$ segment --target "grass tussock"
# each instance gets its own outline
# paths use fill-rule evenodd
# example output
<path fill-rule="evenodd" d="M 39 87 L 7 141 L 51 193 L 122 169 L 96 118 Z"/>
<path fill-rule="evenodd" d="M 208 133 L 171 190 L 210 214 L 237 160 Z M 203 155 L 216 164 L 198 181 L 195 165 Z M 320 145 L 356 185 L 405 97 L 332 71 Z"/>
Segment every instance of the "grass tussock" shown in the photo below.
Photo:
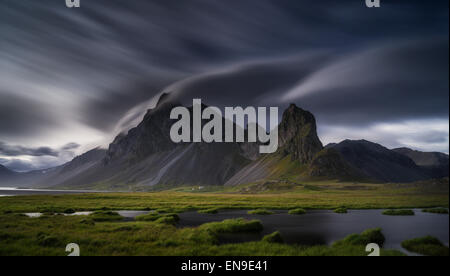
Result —
<path fill-rule="evenodd" d="M 449 214 L 449 213 L 448 209 L 444 208 L 429 208 L 427 209 L 423 209 L 422 212 L 432 213 L 437 214 Z"/>
<path fill-rule="evenodd" d="M 218 208 L 210 208 L 208 209 L 198 210 L 198 213 L 207 214 L 216 214 L 218 213 L 220 209 Z"/>
<path fill-rule="evenodd" d="M 409 251 L 428 256 L 449 256 L 449 247 L 446 246 L 440 241 L 437 238 L 430 236 L 423 237 L 409 240 L 402 242 L 402 247 Z"/>
<path fill-rule="evenodd" d="M 398 210 L 394 209 L 390 209 L 382 212 L 383 215 L 396 216 L 414 216 L 415 214 L 413 210 L 405 209 Z"/>
<path fill-rule="evenodd" d="M 370 229 L 366 230 L 360 234 L 352 234 L 348 236 L 342 240 L 335 242 L 333 246 L 352 246 L 356 245 L 365 246 L 370 243 L 375 243 L 382 247 L 385 241 L 385 238 L 380 228 L 376 228 L 374 229 Z"/>
<path fill-rule="evenodd" d="M 290 210 L 289 210 L 288 214 L 295 215 L 301 215 L 306 214 L 306 210 L 302 208 L 298 208 Z"/>
<path fill-rule="evenodd" d="M 254 232 L 259 232 L 263 230 L 263 226 L 259 220 L 246 220 L 242 218 L 237 219 L 231 219 L 225 220 L 221 222 L 213 222 L 204 224 L 199 227 L 201 230 L 205 230 L 216 233 L 231 233 Z"/>
<path fill-rule="evenodd" d="M 268 235 L 264 236 L 262 240 L 263 242 L 274 243 L 282 243 L 284 242 L 280 232 L 277 231 L 273 233 Z"/>
<path fill-rule="evenodd" d="M 93 220 L 95 222 L 107 222 L 118 221 L 123 220 L 123 217 L 118 214 L 117 212 L 109 211 L 97 211 L 89 215 L 89 218 Z"/>
<path fill-rule="evenodd" d="M 54 247 L 61 246 L 62 244 L 60 240 L 56 237 L 51 235 L 52 234 L 46 234 L 41 232 L 37 234 L 36 241 L 37 244 L 43 247 Z"/>
<path fill-rule="evenodd" d="M 336 208 L 334 211 L 335 213 L 342 214 L 348 213 L 348 212 L 347 208 L 343 207 L 338 207 L 340 208 Z"/>
<path fill-rule="evenodd" d="M 248 211 L 248 214 L 253 215 L 271 215 L 275 213 L 266 209 L 256 209 L 254 210 Z"/>
<path fill-rule="evenodd" d="M 158 223 L 169 224 L 173 225 L 177 223 L 180 219 L 177 213 L 165 213 L 151 212 L 151 213 L 143 215 L 138 216 L 134 219 L 137 221 L 157 222 Z"/>

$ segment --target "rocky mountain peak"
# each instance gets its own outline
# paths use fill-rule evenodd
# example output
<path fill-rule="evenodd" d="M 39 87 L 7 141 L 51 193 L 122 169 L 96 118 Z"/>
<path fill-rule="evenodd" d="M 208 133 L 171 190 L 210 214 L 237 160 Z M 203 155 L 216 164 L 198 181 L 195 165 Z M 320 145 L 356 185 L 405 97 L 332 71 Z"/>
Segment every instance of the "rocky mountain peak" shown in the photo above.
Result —
<path fill-rule="evenodd" d="M 317 135 L 316 121 L 313 114 L 298 107 L 294 104 L 291 104 L 288 109 L 284 113 L 279 128 L 279 151 L 285 154 L 291 154 L 293 159 L 297 160 L 302 163 L 308 163 L 313 159 L 315 155 L 323 149 L 323 146 Z"/>
<path fill-rule="evenodd" d="M 170 119 L 170 114 L 172 109 L 180 104 L 175 101 L 167 94 L 162 94 L 159 99 L 155 108 L 148 110 L 141 123 L 136 127 L 132 129 L 126 134 L 119 134 L 110 145 L 103 163 L 108 164 L 119 160 L 131 163 L 139 162 L 144 159 L 152 153 L 170 150 L 176 147 L 176 144 L 171 141 L 170 136 L 170 129 L 173 123 Z"/>

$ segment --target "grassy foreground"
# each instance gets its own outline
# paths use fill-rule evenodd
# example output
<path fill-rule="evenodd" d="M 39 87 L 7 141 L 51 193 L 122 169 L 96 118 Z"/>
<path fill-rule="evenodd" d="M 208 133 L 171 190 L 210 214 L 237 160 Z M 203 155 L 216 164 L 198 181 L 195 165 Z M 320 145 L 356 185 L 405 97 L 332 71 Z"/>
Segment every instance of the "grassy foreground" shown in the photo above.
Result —
<path fill-rule="evenodd" d="M 402 247 L 412 252 L 415 252 L 423 255 L 430 256 L 449 256 L 449 247 L 446 246 L 440 241 L 437 238 L 430 236 L 423 237 L 409 240 L 402 242 Z"/>
<path fill-rule="evenodd" d="M 449 207 L 448 183 L 438 187 L 418 184 L 364 184 L 323 182 L 314 184 L 296 185 L 287 190 L 269 189 L 249 186 L 244 189 L 250 191 L 256 189 L 254 193 L 238 191 L 234 188 L 217 188 L 195 189 L 191 187 L 159 192 L 74 194 L 70 195 L 43 195 L 4 197 L 0 198 L 0 255 L 66 255 L 65 246 L 69 243 L 76 243 L 80 245 L 81 255 L 145 255 L 168 256 L 172 255 L 195 256 L 223 255 L 228 256 L 274 256 L 279 255 L 312 256 L 363 256 L 368 254 L 364 249 L 368 241 L 382 241 L 381 232 L 376 229 L 353 235 L 330 246 L 305 246 L 284 244 L 281 236 L 276 232 L 259 241 L 234 244 L 220 244 L 220 235 L 224 234 L 254 231 L 261 231 L 262 225 L 257 221 L 231 220 L 206 224 L 191 228 L 177 228 L 177 213 L 194 210 L 202 213 L 213 214 L 222 209 L 237 209 L 254 210 L 258 213 L 267 213 L 263 210 L 291 210 L 291 214 L 300 214 L 312 209 L 338 209 L 418 208 Z M 156 210 L 150 214 L 137 217 L 135 221 L 124 221 L 114 210 Z M 76 211 L 96 211 L 90 216 L 75 216 L 53 215 L 55 213 L 72 213 Z M 41 212 L 47 214 L 38 218 L 29 218 L 23 215 L 26 212 Z M 397 251 L 381 250 L 381 255 L 402 255 Z"/>
<path fill-rule="evenodd" d="M 44 215 L 38 218 L 31 218 L 18 214 L 6 214 L 0 215 L 0 255 L 35 255 L 66 255 L 65 246 L 69 243 L 77 243 L 80 247 L 81 255 L 110 255 L 207 256 L 221 255 L 226 256 L 270 256 L 283 255 L 306 256 L 310 255 L 319 256 L 363 256 L 368 254 L 365 250 L 366 243 L 384 241 L 381 231 L 376 229 L 367 231 L 361 234 L 355 234 L 330 246 L 300 246 L 283 244 L 279 233 L 267 236 L 260 241 L 235 244 L 220 244 L 219 239 L 221 234 L 227 234 L 247 232 L 258 232 L 262 230 L 262 224 L 257 220 L 249 221 L 242 219 L 235 219 L 209 223 L 193 228 L 177 228 L 164 220 L 123 222 L 112 211 L 85 216 Z M 403 255 L 400 251 L 382 250 L 380 255 Z M 100 222 L 95 219 L 101 216 Z"/>
<path fill-rule="evenodd" d="M 181 212 L 189 210 L 195 210 L 212 213 L 220 209 L 242 209 L 251 210 L 266 209 L 271 210 L 280 209 L 289 210 L 298 208 L 309 209 L 328 209 L 332 210 L 343 207 L 350 209 L 385 209 L 447 207 L 449 202 L 448 183 L 442 184 L 436 189 L 436 185 L 418 184 L 365 184 L 325 182 L 320 183 L 298 185 L 289 190 L 266 190 L 262 192 L 247 194 L 243 194 L 233 188 L 220 188 L 208 188 L 202 191 L 196 191 L 192 188 L 180 188 L 171 191 L 132 193 L 114 193 L 30 196 L 4 197 L 0 199 L 0 212 L 8 211 L 13 212 L 51 212 L 109 210 L 156 210 L 170 212 Z"/>

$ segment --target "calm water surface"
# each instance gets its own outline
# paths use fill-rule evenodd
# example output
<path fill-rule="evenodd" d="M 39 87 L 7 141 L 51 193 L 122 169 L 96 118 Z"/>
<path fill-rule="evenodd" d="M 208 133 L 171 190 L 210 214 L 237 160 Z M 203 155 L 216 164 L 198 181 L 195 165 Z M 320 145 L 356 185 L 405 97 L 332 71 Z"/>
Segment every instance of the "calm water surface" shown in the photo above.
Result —
<path fill-rule="evenodd" d="M 285 211 L 278 211 L 274 214 L 265 216 L 257 215 L 248 215 L 246 211 L 226 211 L 215 214 L 200 214 L 196 212 L 189 212 L 180 214 L 180 227 L 196 226 L 209 222 L 233 218 L 260 219 L 264 227 L 263 232 L 258 234 L 232 235 L 224 236 L 224 242 L 240 242 L 260 240 L 265 235 L 279 230 L 285 242 L 308 245 L 325 244 L 329 245 L 335 241 L 343 238 L 350 234 L 359 233 L 367 229 L 381 227 L 386 239 L 385 248 L 401 249 L 401 242 L 405 240 L 430 235 L 437 237 L 445 244 L 449 245 L 449 215 L 425 213 L 416 208 L 414 216 L 390 216 L 382 215 L 382 210 L 351 210 L 346 214 L 337 214 L 331 211 L 309 211 L 304 215 L 290 215 Z"/>

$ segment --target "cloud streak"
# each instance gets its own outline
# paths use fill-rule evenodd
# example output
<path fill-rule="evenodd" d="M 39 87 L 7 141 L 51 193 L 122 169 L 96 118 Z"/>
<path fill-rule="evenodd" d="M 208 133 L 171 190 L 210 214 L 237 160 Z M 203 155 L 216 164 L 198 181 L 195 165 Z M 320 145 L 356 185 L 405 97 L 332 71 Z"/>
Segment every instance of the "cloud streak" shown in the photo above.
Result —
<path fill-rule="evenodd" d="M 56 157 L 60 154 L 58 152 L 48 147 L 29 148 L 21 146 L 9 145 L 6 144 L 2 142 L 0 142 L 0 155 L 9 156 L 51 156 Z"/>

